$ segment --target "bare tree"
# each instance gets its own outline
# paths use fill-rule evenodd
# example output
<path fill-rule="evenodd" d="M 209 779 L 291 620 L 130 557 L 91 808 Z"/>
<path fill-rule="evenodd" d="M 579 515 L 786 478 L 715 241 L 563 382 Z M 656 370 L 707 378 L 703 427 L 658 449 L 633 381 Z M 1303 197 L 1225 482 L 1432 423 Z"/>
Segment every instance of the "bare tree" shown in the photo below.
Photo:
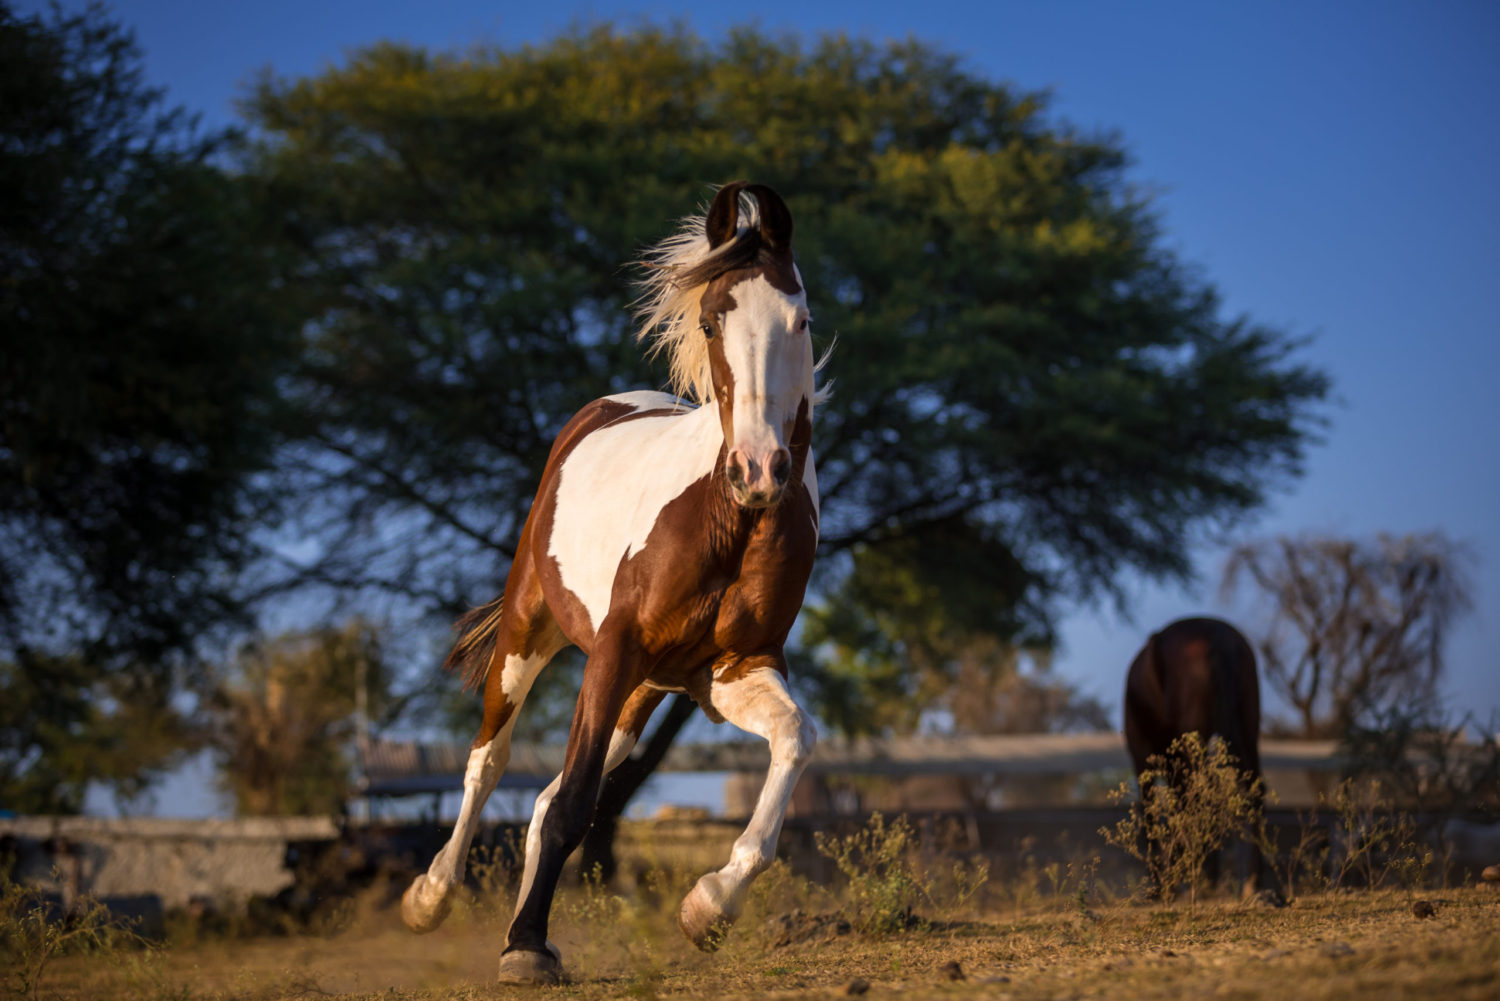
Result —
<path fill-rule="evenodd" d="M 1450 623 L 1470 606 L 1469 551 L 1437 532 L 1397 537 L 1381 534 L 1373 542 L 1331 537 L 1284 537 L 1241 545 L 1227 559 L 1222 590 L 1228 598 L 1246 578 L 1270 604 L 1269 623 L 1258 646 L 1267 683 L 1292 706 L 1298 718 L 1288 727 L 1304 736 L 1343 736 L 1356 721 L 1399 705 L 1430 701 L 1443 666 L 1443 643 Z"/>

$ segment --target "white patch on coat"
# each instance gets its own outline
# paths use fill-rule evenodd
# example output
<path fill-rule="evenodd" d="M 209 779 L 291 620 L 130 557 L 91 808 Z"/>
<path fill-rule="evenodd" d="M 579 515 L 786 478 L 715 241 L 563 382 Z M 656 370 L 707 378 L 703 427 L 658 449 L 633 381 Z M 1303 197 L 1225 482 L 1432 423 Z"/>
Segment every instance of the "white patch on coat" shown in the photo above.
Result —
<path fill-rule="evenodd" d="M 590 632 L 597 630 L 609 610 L 615 577 L 622 560 L 641 552 L 663 508 L 699 479 L 712 473 L 724 437 L 715 408 L 704 407 L 658 416 L 650 416 L 609 425 L 587 435 L 566 458 L 559 471 L 554 520 L 547 551 L 557 562 L 563 585 L 579 599 L 590 619 Z M 666 394 L 622 394 L 635 400 L 647 395 L 672 401 Z"/>
<path fill-rule="evenodd" d="M 634 412 L 671 408 L 692 409 L 689 405 L 671 394 L 657 391 L 640 390 L 606 396 L 605 400 L 630 406 Z"/>

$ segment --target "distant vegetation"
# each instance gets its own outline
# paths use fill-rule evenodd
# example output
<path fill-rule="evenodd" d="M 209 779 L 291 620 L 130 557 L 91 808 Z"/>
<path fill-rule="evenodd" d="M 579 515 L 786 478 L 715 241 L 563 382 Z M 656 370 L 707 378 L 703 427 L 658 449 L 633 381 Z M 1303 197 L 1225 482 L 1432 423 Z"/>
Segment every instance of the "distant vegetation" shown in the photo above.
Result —
<path fill-rule="evenodd" d="M 796 249 L 837 389 L 816 423 L 824 550 L 795 670 L 822 718 L 842 732 L 1007 727 L 1001 703 L 1015 693 L 1048 710 L 1054 728 L 1098 714 L 1044 672 L 1057 614 L 1072 601 L 1118 594 L 1124 573 L 1182 579 L 1194 539 L 1248 515 L 1298 475 L 1330 384 L 1287 333 L 1223 311 L 1216 290 L 1175 253 L 1116 136 L 1083 134 L 1048 115 L 1045 97 L 975 76 L 953 55 L 916 42 L 878 44 L 834 36 L 798 41 L 742 29 L 713 44 L 676 29 L 587 30 L 524 49 L 434 53 L 395 43 L 365 49 L 312 78 L 261 80 L 243 102 L 253 139 L 201 132 L 145 85 L 140 51 L 105 12 L 21 14 L 0 3 L 0 306 L 7 352 L 0 392 L 0 803 L 26 810 L 76 810 L 89 780 L 132 795 L 208 737 L 214 699 L 238 685 L 235 649 L 273 646 L 261 625 L 338 630 L 353 616 L 384 623 L 403 667 L 378 696 L 449 690 L 432 672 L 447 621 L 499 589 L 552 434 L 590 397 L 663 382 L 632 341 L 630 261 L 729 178 L 754 177 L 784 192 L 797 219 Z M 550 672 L 522 726 L 565 722 L 571 678 L 566 664 Z M 646 746 L 669 744 L 692 708 L 668 710 Z M 606 811 L 621 808 L 645 773 L 619 772 Z M 402 703 L 430 726 L 445 708 L 432 697 Z M 986 708 L 952 700 L 956 689 L 988 692 Z"/>

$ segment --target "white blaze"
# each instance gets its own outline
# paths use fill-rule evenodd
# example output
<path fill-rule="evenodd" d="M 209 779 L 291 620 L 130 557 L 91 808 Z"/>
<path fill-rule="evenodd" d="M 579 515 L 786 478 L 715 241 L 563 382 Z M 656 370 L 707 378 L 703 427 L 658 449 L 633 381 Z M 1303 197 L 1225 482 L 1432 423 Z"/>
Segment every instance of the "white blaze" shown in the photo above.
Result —
<path fill-rule="evenodd" d="M 784 432 L 792 423 L 804 398 L 811 407 L 814 375 L 811 340 L 801 325 L 808 316 L 804 291 L 790 296 L 776 289 L 763 275 L 734 284 L 732 292 L 736 305 L 725 317 L 723 349 L 734 379 L 732 406 L 734 437 L 730 447 L 740 449 L 757 462 L 763 462 L 788 443 Z"/>

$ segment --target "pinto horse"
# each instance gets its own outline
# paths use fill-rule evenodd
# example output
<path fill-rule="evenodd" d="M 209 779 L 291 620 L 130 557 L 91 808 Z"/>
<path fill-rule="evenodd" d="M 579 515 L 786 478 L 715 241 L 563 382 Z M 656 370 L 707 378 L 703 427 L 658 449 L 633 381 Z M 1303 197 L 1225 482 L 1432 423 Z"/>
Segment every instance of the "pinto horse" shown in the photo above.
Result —
<path fill-rule="evenodd" d="M 484 718 L 468 759 L 458 820 L 448 842 L 402 897 L 402 919 L 416 932 L 439 926 L 461 881 L 479 813 L 508 761 L 515 716 L 540 670 L 569 643 L 588 655 L 561 774 L 539 795 L 528 830 L 522 883 L 498 971 L 502 983 L 554 984 L 561 979 L 560 955 L 547 939 L 549 914 L 561 868 L 591 824 L 602 776 L 628 757 L 654 708 L 670 692 L 688 692 L 714 722 L 728 721 L 769 741 L 773 763 L 751 819 L 723 868 L 700 878 L 681 904 L 679 926 L 696 946 L 711 951 L 741 912 L 749 883 L 771 863 L 791 793 L 817 739 L 813 725 L 788 692 L 784 644 L 803 600 L 818 540 L 819 500 L 811 443 L 813 409 L 819 401 L 806 295 L 792 253 L 793 218 L 781 197 L 764 185 L 736 182 L 720 189 L 705 216 L 694 217 L 648 255 L 641 336 L 669 358 L 674 393 L 634 392 L 594 400 L 569 421 L 553 446 L 501 597 L 465 616 L 448 663 L 484 689 Z"/>
<path fill-rule="evenodd" d="M 1125 739 L 1137 776 L 1147 769 L 1150 756 L 1166 756 L 1173 741 L 1186 733 L 1195 733 L 1205 742 L 1213 735 L 1220 736 L 1248 781 L 1262 778 L 1259 754 L 1260 698 L 1256 661 L 1252 646 L 1235 627 L 1221 620 L 1202 617 L 1177 620 L 1151 636 L 1128 668 L 1124 704 Z M 1249 880 L 1258 885 L 1261 875 L 1260 852 L 1252 851 Z M 1142 786 L 1142 797 L 1151 795 L 1149 790 Z"/>

